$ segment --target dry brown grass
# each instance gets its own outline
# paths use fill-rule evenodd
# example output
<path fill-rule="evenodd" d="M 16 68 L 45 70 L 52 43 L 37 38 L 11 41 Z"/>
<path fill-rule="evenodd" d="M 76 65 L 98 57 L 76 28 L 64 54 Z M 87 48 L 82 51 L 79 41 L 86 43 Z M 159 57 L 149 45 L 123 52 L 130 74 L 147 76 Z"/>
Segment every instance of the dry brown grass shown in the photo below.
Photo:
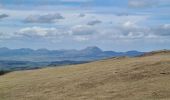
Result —
<path fill-rule="evenodd" d="M 138 57 L 132 58 L 119 58 L 121 59 L 116 58 L 94 62 L 86 64 L 69 66 L 61 68 L 49 68 L 37 70 L 12 72 L 0 77 L 0 100 L 170 100 L 170 51 L 165 53 L 158 53 L 147 56 Z"/>

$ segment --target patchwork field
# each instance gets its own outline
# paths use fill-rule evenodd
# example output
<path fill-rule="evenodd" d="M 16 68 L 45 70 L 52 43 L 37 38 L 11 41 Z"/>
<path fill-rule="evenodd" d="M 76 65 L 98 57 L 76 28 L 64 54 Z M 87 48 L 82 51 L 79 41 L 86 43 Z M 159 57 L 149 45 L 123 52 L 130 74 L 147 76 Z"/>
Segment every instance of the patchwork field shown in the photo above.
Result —
<path fill-rule="evenodd" d="M 131 57 L 133 58 L 125 57 L 114 58 L 83 64 L 78 65 L 74 65 L 58 68 L 47 68 L 35 70 L 21 71 L 12 72 L 5 75 L 0 76 L 0 100 L 170 100 L 170 51 L 157 51 L 159 52 L 154 52 L 138 57 Z"/>

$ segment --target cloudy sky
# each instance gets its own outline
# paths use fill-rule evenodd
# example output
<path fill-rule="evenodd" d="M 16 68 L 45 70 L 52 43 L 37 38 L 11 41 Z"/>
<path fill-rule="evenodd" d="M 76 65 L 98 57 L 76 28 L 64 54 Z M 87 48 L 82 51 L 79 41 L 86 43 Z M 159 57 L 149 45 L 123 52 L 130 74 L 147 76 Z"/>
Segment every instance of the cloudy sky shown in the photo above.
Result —
<path fill-rule="evenodd" d="M 88 46 L 97 46 L 105 50 L 123 51 L 134 50 L 147 51 L 165 49 L 170 49 L 170 0 L 0 0 L 0 47 L 19 48 L 31 48 L 36 49 L 40 48 L 57 49 L 80 49 L 84 48 Z"/>

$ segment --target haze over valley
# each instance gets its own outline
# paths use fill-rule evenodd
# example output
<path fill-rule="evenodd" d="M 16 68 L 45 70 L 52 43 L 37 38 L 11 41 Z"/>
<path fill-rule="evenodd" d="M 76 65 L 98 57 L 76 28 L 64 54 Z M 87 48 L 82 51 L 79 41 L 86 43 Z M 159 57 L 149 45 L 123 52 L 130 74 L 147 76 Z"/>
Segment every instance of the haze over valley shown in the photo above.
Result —
<path fill-rule="evenodd" d="M 108 51 L 104 51 L 97 47 L 87 47 L 87 48 L 80 50 L 55 50 L 41 49 L 35 50 L 26 48 L 18 49 L 0 48 L 0 69 L 7 70 L 21 70 L 42 68 L 44 67 L 57 65 L 59 66 L 64 65 L 77 64 L 89 62 L 99 60 L 105 59 L 113 57 L 127 56 L 131 57 L 136 56 L 138 56 L 144 53 L 144 52 L 135 51 L 121 52 Z"/>

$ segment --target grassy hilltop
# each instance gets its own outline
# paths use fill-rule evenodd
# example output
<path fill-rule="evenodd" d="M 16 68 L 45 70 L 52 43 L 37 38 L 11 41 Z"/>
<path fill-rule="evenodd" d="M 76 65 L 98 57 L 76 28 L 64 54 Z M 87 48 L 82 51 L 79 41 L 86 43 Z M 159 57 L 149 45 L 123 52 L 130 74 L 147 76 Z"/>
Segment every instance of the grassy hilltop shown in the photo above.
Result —
<path fill-rule="evenodd" d="M 159 51 L 157 52 L 152 52 L 139 57 L 131 57 L 133 58 L 126 57 L 122 57 L 103 60 L 85 64 L 75 65 L 59 68 L 47 68 L 35 70 L 23 71 L 19 71 L 8 73 L 5 75 L 0 76 L 0 100 L 170 100 L 170 51 Z"/>

